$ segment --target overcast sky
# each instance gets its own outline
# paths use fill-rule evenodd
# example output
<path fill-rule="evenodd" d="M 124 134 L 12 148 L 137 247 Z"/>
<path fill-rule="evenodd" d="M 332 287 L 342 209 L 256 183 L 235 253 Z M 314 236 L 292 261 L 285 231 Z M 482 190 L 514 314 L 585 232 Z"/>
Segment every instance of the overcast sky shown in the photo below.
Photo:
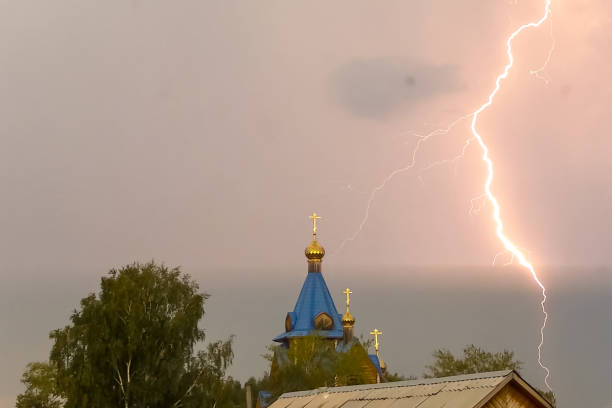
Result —
<path fill-rule="evenodd" d="M 321 213 L 320 238 L 327 251 L 324 271 L 337 301 L 342 287 L 355 286 L 364 298 L 355 301 L 357 323 L 385 326 L 389 363 L 400 372 L 419 375 L 434 345 L 457 349 L 471 340 L 493 348 L 517 348 L 530 381 L 541 386 L 543 375 L 534 361 L 539 321 L 538 290 L 524 271 L 501 267 L 482 270 L 502 248 L 494 235 L 490 206 L 470 216 L 470 199 L 481 194 L 486 169 L 474 144 L 462 160 L 425 171 L 428 164 L 456 156 L 469 134 L 469 120 L 422 145 L 413 169 L 394 177 L 373 200 L 367 222 L 355 239 L 338 251 L 343 240 L 354 235 L 363 219 L 370 192 L 394 170 L 410 163 L 417 136 L 444 127 L 482 104 L 505 62 L 505 38 L 519 25 L 542 16 L 544 0 L 465 0 L 293 2 L 110 0 L 0 1 L 0 185 L 3 191 L 0 217 L 1 303 L 0 346 L 7 357 L 0 378 L 0 402 L 11 403 L 21 389 L 19 378 L 27 361 L 47 358 L 49 331 L 64 324 L 80 298 L 96 288 L 100 276 L 114 266 L 153 259 L 185 267 L 212 296 L 205 324 L 211 340 L 234 332 L 239 337 L 233 373 L 241 379 L 263 372 L 265 344 L 281 330 L 286 312 L 292 309 L 305 273 L 303 250 L 309 239 L 308 213 Z M 606 383 L 612 338 L 611 305 L 610 259 L 612 200 L 611 132 L 612 4 L 604 0 L 553 0 L 555 52 L 540 79 L 529 72 L 542 66 L 553 43 L 550 25 L 524 32 L 515 42 L 515 66 L 492 107 L 481 116 L 479 130 L 490 147 L 496 174 L 493 188 L 500 201 L 508 235 L 527 252 L 551 290 L 551 336 L 544 348 L 562 404 L 601 407 L 612 402 Z"/>

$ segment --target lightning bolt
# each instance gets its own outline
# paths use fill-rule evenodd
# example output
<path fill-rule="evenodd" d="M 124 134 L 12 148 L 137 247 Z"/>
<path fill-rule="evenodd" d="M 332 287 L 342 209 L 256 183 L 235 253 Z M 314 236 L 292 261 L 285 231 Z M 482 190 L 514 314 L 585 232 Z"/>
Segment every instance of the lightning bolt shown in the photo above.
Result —
<path fill-rule="evenodd" d="M 498 238 L 502 243 L 506 250 L 524 267 L 529 271 L 533 279 L 541 289 L 542 299 L 540 305 L 544 317 L 542 325 L 540 329 L 540 341 L 538 345 L 538 362 L 541 368 L 545 370 L 546 374 L 544 381 L 548 389 L 553 391 L 549 383 L 550 371 L 542 362 L 542 349 L 544 342 L 544 333 L 548 319 L 548 314 L 545 306 L 547 298 L 546 289 L 537 274 L 534 267 L 528 260 L 524 254 L 504 233 L 504 226 L 500 212 L 501 212 L 499 202 L 491 190 L 494 177 L 494 173 L 493 162 L 489 155 L 489 151 L 488 147 L 477 130 L 477 124 L 480 114 L 492 105 L 494 99 L 501 87 L 502 80 L 506 79 L 514 63 L 514 57 L 512 51 L 512 42 L 523 31 L 530 28 L 537 28 L 551 17 L 551 4 L 552 0 L 546 0 L 543 16 L 539 20 L 522 25 L 509 36 L 506 43 L 506 48 L 508 61 L 502 73 L 497 76 L 495 83 L 495 87 L 489 95 L 487 101 L 480 106 L 473 114 L 471 124 L 471 129 L 473 137 L 481 148 L 483 153 L 482 159 L 486 164 L 488 171 L 488 175 L 484 186 L 484 190 L 487 198 L 493 207 L 493 216 L 496 226 L 496 233 Z"/>
<path fill-rule="evenodd" d="M 495 86 L 484 103 L 472 113 L 458 118 L 446 128 L 436 130 L 426 135 L 419 136 L 410 161 L 406 166 L 397 169 L 392 172 L 377 186 L 373 189 L 367 202 L 365 214 L 356 232 L 350 237 L 342 241 L 337 251 L 341 250 L 348 242 L 355 240 L 367 222 L 372 204 L 377 194 L 396 176 L 410 170 L 415 166 L 417 154 L 422 144 L 432 137 L 450 132 L 454 126 L 461 121 L 471 117 L 471 137 L 466 140 L 460 154 L 453 158 L 435 162 L 420 170 L 425 171 L 437 166 L 445 164 L 453 164 L 465 156 L 465 152 L 472 142 L 476 141 L 482 151 L 482 159 L 485 163 L 488 171 L 483 194 L 471 200 L 470 215 L 479 212 L 485 199 L 493 206 L 493 217 L 496 227 L 496 235 L 505 248 L 504 252 L 511 255 L 510 264 L 516 259 L 519 264 L 528 270 L 531 276 L 541 290 L 542 299 L 540 305 L 544 317 L 540 332 L 540 341 L 537 348 L 538 354 L 538 363 L 546 374 L 544 380 L 547 388 L 552 391 L 549 381 L 550 369 L 542 363 L 542 350 L 544 343 L 544 334 L 548 320 L 548 313 L 546 309 L 547 296 L 545 287 L 536 272 L 534 267 L 529 261 L 526 256 L 504 232 L 504 227 L 499 203 L 491 189 L 494 177 L 494 169 L 493 162 L 489 155 L 489 149 L 482 137 L 477 130 L 478 119 L 483 112 L 492 105 L 494 99 L 500 90 L 502 81 L 507 78 L 514 64 L 514 57 L 512 51 L 512 43 L 517 36 L 527 29 L 540 27 L 546 21 L 551 21 L 551 36 L 552 32 L 551 5 L 552 0 L 545 0 L 544 13 L 540 19 L 520 26 L 509 36 L 506 42 L 507 63 L 501 73 L 496 77 Z M 540 74 L 547 66 L 551 58 L 555 46 L 554 39 L 543 66 L 539 69 L 530 71 L 531 74 L 548 83 L 548 79 L 544 78 Z M 494 257 L 494 263 L 499 255 Z"/>
<path fill-rule="evenodd" d="M 472 116 L 474 114 L 469 114 L 458 118 L 445 128 L 435 130 L 425 135 L 415 135 L 417 138 L 417 142 L 411 156 L 411 160 L 405 166 L 398 168 L 393 171 L 378 185 L 371 192 L 366 205 L 366 211 L 358 228 L 353 235 L 348 238 L 344 239 L 334 253 L 341 251 L 348 242 L 354 241 L 363 229 L 369 218 L 371 207 L 378 193 L 385 188 L 390 181 L 398 175 L 407 172 L 416 166 L 416 158 L 422 144 L 431 138 L 439 135 L 448 133 L 460 122 Z M 463 155 L 469 144 L 469 138 L 462 151 L 461 155 L 449 160 L 445 160 L 434 163 L 427 167 L 429 168 L 449 162 L 455 162 Z"/>
<path fill-rule="evenodd" d="M 551 46 L 548 52 L 546 60 L 540 68 L 534 70 L 530 70 L 530 74 L 543 81 L 547 86 L 550 82 L 549 77 L 543 75 L 542 73 L 547 67 L 550 62 L 551 58 L 556 46 L 556 40 L 554 36 L 553 27 L 553 20 L 549 18 L 550 24 L 550 28 Z"/>

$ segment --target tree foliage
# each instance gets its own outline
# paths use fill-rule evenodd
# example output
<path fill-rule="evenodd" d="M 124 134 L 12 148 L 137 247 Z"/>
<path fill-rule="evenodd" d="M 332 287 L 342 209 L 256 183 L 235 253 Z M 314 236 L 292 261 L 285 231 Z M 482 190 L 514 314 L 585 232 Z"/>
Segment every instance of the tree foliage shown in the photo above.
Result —
<path fill-rule="evenodd" d="M 245 405 L 242 388 L 240 382 L 226 376 L 226 370 L 230 366 L 234 356 L 232 348 L 233 336 L 228 341 L 219 341 L 209 344 L 206 350 L 198 352 L 196 356 L 192 357 L 188 365 L 186 383 L 191 384 L 185 395 L 182 402 L 185 407 L 239 407 Z"/>
<path fill-rule="evenodd" d="M 152 263 L 127 265 L 119 270 L 111 270 L 108 276 L 101 278 L 100 292 L 81 299 L 79 310 L 75 310 L 70 319 L 71 324 L 52 332 L 50 336 L 54 343 L 50 355 L 50 364 L 54 367 L 57 391 L 65 400 L 65 408 L 105 407 L 218 407 L 235 407 L 230 391 L 236 387 L 236 382 L 226 376 L 226 370 L 233 360 L 232 338 L 210 344 L 205 350 L 195 353 L 195 345 L 204 340 L 204 331 L 197 326 L 204 313 L 204 304 L 208 295 L 200 292 L 197 284 L 179 270 Z"/>
<path fill-rule="evenodd" d="M 28 364 L 21 380 L 26 388 L 25 392 L 17 397 L 16 408 L 61 408 L 64 402 L 57 389 L 56 385 L 57 371 L 56 367 L 48 363 L 38 362 L 34 362 Z"/>
<path fill-rule="evenodd" d="M 502 352 L 492 353 L 484 350 L 472 344 L 467 346 L 463 350 L 463 357 L 456 358 L 448 349 L 440 349 L 433 352 L 434 364 L 426 366 L 425 378 L 433 378 L 475 373 L 505 370 L 510 369 L 519 371 L 523 363 L 515 359 L 514 352 L 506 350 Z"/>
<path fill-rule="evenodd" d="M 396 372 L 389 372 L 387 368 L 386 367 L 382 369 L 385 382 L 396 382 L 401 381 L 416 380 L 417 378 L 418 377 L 412 375 L 406 376 L 403 375 Z"/>
<path fill-rule="evenodd" d="M 252 381 L 255 389 L 267 389 L 275 398 L 286 392 L 305 390 L 326 386 L 364 384 L 367 380 L 362 365 L 368 359 L 366 348 L 356 341 L 352 345 L 348 350 L 337 351 L 334 342 L 324 338 L 315 333 L 305 337 L 291 339 L 291 347 L 279 346 L 271 346 L 266 357 L 271 363 L 270 375 L 261 380 Z"/>

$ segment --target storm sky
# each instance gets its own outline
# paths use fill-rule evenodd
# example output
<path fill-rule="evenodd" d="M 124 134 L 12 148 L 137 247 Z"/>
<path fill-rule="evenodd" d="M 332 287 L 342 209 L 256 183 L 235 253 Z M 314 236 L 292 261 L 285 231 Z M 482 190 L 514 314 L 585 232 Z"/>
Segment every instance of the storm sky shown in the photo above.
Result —
<path fill-rule="evenodd" d="M 46 358 L 50 345 L 47 332 L 63 325 L 80 298 L 97 289 L 99 277 L 113 267 L 150 259 L 184 267 L 211 296 L 203 324 L 211 341 L 233 333 L 238 336 L 233 375 L 242 380 L 265 371 L 264 348 L 282 330 L 285 313 L 292 309 L 306 271 L 303 249 L 310 240 L 309 213 L 321 213 L 320 240 L 327 250 L 323 271 L 339 307 L 342 287 L 353 287 L 358 333 L 382 326 L 386 360 L 393 371 L 420 376 L 434 346 L 457 350 L 471 341 L 492 349 L 513 348 L 525 363 L 525 378 L 541 387 L 543 374 L 535 362 L 540 316 L 538 290 L 523 269 L 489 265 L 501 247 L 494 234 L 490 205 L 470 216 L 470 200 L 481 194 L 486 171 L 477 145 L 469 146 L 463 159 L 427 170 L 428 164 L 457 156 L 469 134 L 469 119 L 422 145 L 413 169 L 394 177 L 375 197 L 362 231 L 339 251 L 341 241 L 354 235 L 363 219 L 370 192 L 395 169 L 409 165 L 418 137 L 468 114 L 484 102 L 506 60 L 505 39 L 519 25 L 542 16 L 544 0 L 472 0 L 291 2 L 114 0 L 4 1 L 0 1 L 0 170 L 2 197 L 0 217 L 0 346 L 3 352 L 0 380 L 0 403 L 8 406 L 22 389 L 19 378 L 27 362 Z M 493 190 L 500 200 L 507 233 L 527 252 L 550 290 L 551 321 L 544 353 L 562 406 L 603 407 L 612 403 L 608 380 L 612 334 L 611 307 L 612 149 L 610 103 L 612 96 L 612 4 L 604 0 L 553 0 L 553 25 L 526 31 L 514 42 L 515 66 L 492 107 L 482 115 L 478 126 L 496 166 Z M 554 43 L 550 63 L 538 76 L 529 73 L 543 65 Z"/>

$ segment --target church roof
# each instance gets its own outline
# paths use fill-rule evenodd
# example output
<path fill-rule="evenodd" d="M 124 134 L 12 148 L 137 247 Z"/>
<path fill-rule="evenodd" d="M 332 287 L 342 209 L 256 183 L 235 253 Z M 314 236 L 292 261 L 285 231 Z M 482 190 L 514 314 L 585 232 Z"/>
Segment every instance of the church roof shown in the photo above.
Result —
<path fill-rule="evenodd" d="M 323 276 L 320 272 L 309 272 L 307 275 L 298 298 L 293 312 L 289 312 L 288 317 L 291 323 L 290 330 L 274 338 L 273 341 L 282 342 L 292 337 L 301 337 L 309 335 L 315 331 L 314 320 L 319 314 L 324 313 L 330 316 L 333 322 L 333 327 L 329 330 L 319 330 L 318 333 L 325 338 L 341 339 L 343 336 L 343 332 L 341 320 L 342 316 L 338 313 Z"/>
<path fill-rule="evenodd" d="M 384 376 L 380 363 L 380 361 L 377 355 L 375 354 L 369 354 L 368 356 L 370 360 L 375 367 L 379 375 L 382 377 Z"/>
<path fill-rule="evenodd" d="M 257 401 L 257 408 L 266 408 L 270 405 L 273 398 L 273 396 L 270 392 L 261 390 L 263 391 L 259 391 Z"/>
<path fill-rule="evenodd" d="M 324 408 L 382 408 L 386 407 L 423 408 L 445 407 L 450 408 L 479 408 L 490 402 L 492 406 L 516 406 L 536 408 L 552 408 L 552 405 L 543 398 L 514 371 L 497 371 L 499 372 L 482 373 L 439 378 L 339 387 L 319 388 L 314 390 L 284 393 L 270 408 L 303 408 L 309 406 Z"/>

